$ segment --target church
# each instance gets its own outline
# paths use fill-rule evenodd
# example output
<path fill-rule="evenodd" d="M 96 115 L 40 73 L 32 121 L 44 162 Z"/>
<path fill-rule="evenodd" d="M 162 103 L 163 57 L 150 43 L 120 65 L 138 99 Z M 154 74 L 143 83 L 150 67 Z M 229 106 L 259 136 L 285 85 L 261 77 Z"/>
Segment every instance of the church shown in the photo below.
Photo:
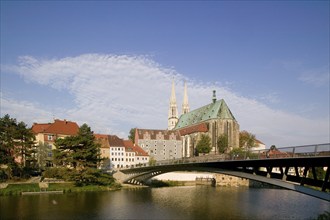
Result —
<path fill-rule="evenodd" d="M 172 85 L 169 107 L 168 118 L 168 130 L 136 129 L 135 138 L 135 142 L 145 150 L 152 157 L 157 160 L 178 159 L 188 157 L 193 157 L 197 143 L 200 139 L 202 134 L 210 136 L 212 149 L 210 153 L 215 155 L 217 152 L 217 140 L 220 135 L 227 135 L 228 139 L 228 146 L 230 150 L 239 146 L 239 125 L 226 103 L 223 99 L 217 100 L 215 91 L 213 91 L 213 95 L 210 104 L 206 105 L 194 110 L 190 111 L 188 100 L 187 87 L 186 82 L 184 85 L 184 94 L 182 106 L 182 112 L 179 118 L 175 90 L 175 85 L 173 80 Z M 149 148 L 150 143 L 155 143 L 152 149 Z M 159 135 L 149 135 L 154 133 Z"/>

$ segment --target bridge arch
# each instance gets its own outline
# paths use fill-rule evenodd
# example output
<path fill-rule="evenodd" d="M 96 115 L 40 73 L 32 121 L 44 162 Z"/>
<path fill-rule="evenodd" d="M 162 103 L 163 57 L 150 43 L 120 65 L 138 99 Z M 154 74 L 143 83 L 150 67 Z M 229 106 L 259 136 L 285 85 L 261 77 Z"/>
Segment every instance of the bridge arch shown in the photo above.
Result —
<path fill-rule="evenodd" d="M 319 198 L 330 202 L 330 194 L 325 191 L 330 190 L 329 177 L 329 166 L 330 156 L 324 157 L 292 158 L 269 159 L 249 160 L 225 161 L 194 163 L 174 164 L 127 169 L 121 170 L 126 176 L 123 181 L 124 183 L 144 185 L 147 180 L 158 175 L 171 172 L 180 171 L 185 171 L 206 172 L 223 174 L 270 184 L 286 189 L 295 191 Z M 307 170 L 311 169 L 315 173 L 315 167 L 327 167 L 326 175 L 323 180 L 317 179 L 314 174 L 312 178 L 307 177 Z M 288 174 L 289 167 L 296 169 L 296 175 L 292 175 Z M 306 184 L 317 187 L 321 187 L 321 190 L 317 190 L 304 186 Z M 305 172 L 301 175 L 298 171 L 298 167 L 304 167 Z M 280 168 L 281 173 L 277 173 L 272 169 L 276 167 Z"/>

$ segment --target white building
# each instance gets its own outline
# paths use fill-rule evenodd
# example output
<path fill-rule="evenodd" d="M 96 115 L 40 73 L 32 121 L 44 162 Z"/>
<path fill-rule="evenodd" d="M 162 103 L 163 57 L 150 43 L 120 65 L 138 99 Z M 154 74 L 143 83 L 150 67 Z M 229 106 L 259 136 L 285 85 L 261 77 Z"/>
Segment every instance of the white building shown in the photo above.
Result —
<path fill-rule="evenodd" d="M 146 166 L 149 162 L 149 155 L 141 148 L 133 143 L 132 141 L 128 140 L 124 140 L 114 135 L 109 135 L 110 153 L 110 169 L 132 168 L 134 167 L 141 166 Z"/>

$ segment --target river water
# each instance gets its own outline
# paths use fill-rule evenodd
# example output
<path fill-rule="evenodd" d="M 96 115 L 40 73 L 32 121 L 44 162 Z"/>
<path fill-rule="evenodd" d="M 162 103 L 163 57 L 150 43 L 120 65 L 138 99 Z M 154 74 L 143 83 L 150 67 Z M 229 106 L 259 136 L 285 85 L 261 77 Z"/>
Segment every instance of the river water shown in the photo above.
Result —
<path fill-rule="evenodd" d="M 330 203 L 319 199 L 291 191 L 278 189 L 260 189 L 240 187 L 241 188 L 227 187 L 195 186 L 187 186 L 183 187 L 155 188 L 144 188 L 124 189 L 116 191 L 104 192 L 90 192 L 40 195 L 8 196 L 4 196 L 0 197 L 0 219 L 89 219 L 194 219 L 198 220 L 209 219 L 316 219 L 318 215 L 330 210 Z"/>

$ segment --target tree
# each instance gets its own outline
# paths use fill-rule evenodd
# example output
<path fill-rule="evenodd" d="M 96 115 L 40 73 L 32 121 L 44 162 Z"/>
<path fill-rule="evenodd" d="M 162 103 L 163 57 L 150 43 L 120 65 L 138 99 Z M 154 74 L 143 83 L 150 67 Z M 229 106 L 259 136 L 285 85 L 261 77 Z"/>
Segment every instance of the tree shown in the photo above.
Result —
<path fill-rule="evenodd" d="M 0 118 L 0 158 L 1 164 L 13 164 L 15 163 L 14 158 L 15 138 L 16 127 L 17 125 L 16 119 L 11 118 L 7 113 L 4 117 Z"/>
<path fill-rule="evenodd" d="M 217 144 L 219 153 L 225 153 L 227 151 L 228 147 L 228 136 L 229 135 L 223 134 L 219 136 L 217 140 Z"/>
<path fill-rule="evenodd" d="M 256 147 L 256 139 L 255 135 L 246 131 L 241 131 L 239 134 L 239 147 L 242 148 L 246 148 L 247 150 L 251 148 Z"/>
<path fill-rule="evenodd" d="M 196 148 L 199 154 L 200 153 L 209 153 L 211 151 L 211 147 L 210 144 L 211 140 L 209 136 L 204 134 L 203 135 L 202 133 L 201 138 L 198 142 L 196 146 Z"/>
<path fill-rule="evenodd" d="M 134 143 L 135 143 L 135 134 L 136 128 L 131 128 L 129 133 L 128 138 L 130 140 Z"/>
<path fill-rule="evenodd" d="M 80 169 L 81 170 L 87 168 L 96 168 L 98 163 L 100 162 L 99 144 L 95 142 L 95 138 L 90 128 L 87 124 L 83 124 L 80 128 L 77 136 L 69 136 L 63 139 L 57 139 L 55 142 L 56 149 L 54 151 L 54 164 L 61 166 L 71 166 L 76 169 Z"/>
<path fill-rule="evenodd" d="M 26 124 L 23 122 L 19 122 L 16 127 L 15 138 L 16 145 L 15 149 L 16 155 L 17 156 L 21 158 L 22 166 L 24 167 L 28 166 L 31 167 L 36 165 L 36 160 L 35 156 L 37 152 L 34 143 L 35 137 L 31 129 L 28 129 Z"/>
<path fill-rule="evenodd" d="M 4 117 L 0 118 L 0 159 L 1 163 L 6 164 L 12 164 L 16 163 L 14 158 L 20 158 L 22 163 L 18 164 L 25 168 L 26 164 L 26 161 L 34 161 L 35 152 L 35 148 L 34 143 L 35 137 L 31 129 L 27 128 L 27 125 L 23 122 L 17 123 L 16 119 L 12 118 L 7 114 Z"/>
<path fill-rule="evenodd" d="M 52 151 L 51 146 L 50 146 L 46 143 L 42 143 L 41 140 L 38 144 L 37 148 L 38 150 L 37 154 L 38 156 L 38 163 L 40 168 L 43 169 L 49 166 L 49 162 L 52 160 L 51 155 Z"/>

